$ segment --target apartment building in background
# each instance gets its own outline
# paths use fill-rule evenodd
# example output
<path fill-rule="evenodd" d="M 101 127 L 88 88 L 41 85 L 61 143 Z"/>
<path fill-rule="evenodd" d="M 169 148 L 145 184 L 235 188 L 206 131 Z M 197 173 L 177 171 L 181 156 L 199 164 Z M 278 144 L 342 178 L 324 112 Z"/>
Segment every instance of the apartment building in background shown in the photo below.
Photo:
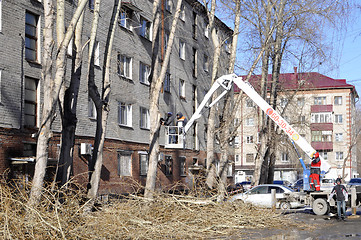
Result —
<path fill-rule="evenodd" d="M 294 127 L 331 166 L 331 170 L 326 176 L 332 178 L 342 176 L 344 163 L 345 165 L 345 180 L 358 176 L 357 168 L 356 147 L 357 130 L 355 119 L 356 109 L 355 104 L 359 97 L 353 85 L 347 84 L 345 79 L 333 79 L 324 75 L 314 72 L 298 73 L 296 67 L 293 73 L 285 73 L 280 75 L 276 110 Z M 246 94 L 242 93 L 243 102 L 238 114 L 240 121 L 239 134 L 236 140 L 235 157 L 235 183 L 251 179 L 254 171 L 255 160 L 259 143 L 259 113 L 257 105 L 248 98 Z M 289 138 L 278 129 L 274 139 L 276 147 L 274 180 L 286 180 L 293 182 L 302 176 L 302 168 L 296 152 Z M 255 89 L 260 90 L 260 76 L 254 75 L 249 81 Z M 300 153 L 306 164 L 310 165 L 310 159 L 298 148 Z M 240 94 L 239 88 L 234 91 Z M 271 82 L 270 74 L 267 81 Z M 267 88 L 270 89 L 270 83 Z"/>
<path fill-rule="evenodd" d="M 150 82 L 149 77 L 152 60 L 152 0 L 131 0 L 122 2 L 113 45 L 110 76 L 111 80 L 110 112 L 108 120 L 104 153 L 104 159 L 99 190 L 100 194 L 119 193 L 132 190 L 132 181 L 145 186 L 148 164 L 149 138 L 150 132 L 149 99 Z M 36 152 L 37 132 L 42 119 L 41 115 L 44 85 L 41 77 L 42 65 L 42 48 L 44 21 L 42 0 L 0 0 L 0 51 L 2 56 L 0 60 L 0 137 L 0 172 L 5 174 L 10 178 L 30 180 L 33 173 L 36 160 Z M 205 9 L 200 2 L 193 0 L 185 0 L 182 5 L 169 65 L 160 96 L 159 105 L 164 118 L 169 111 L 175 116 L 177 112 L 181 112 L 189 119 L 211 85 L 211 73 L 214 48 L 211 41 Z M 159 158 L 157 187 L 163 189 L 171 188 L 175 183 L 191 184 L 193 175 L 203 171 L 206 165 L 206 116 L 203 116 L 189 131 L 185 148 L 165 148 L 164 128 L 162 126 L 160 139 L 161 151 Z M 96 112 L 93 103 L 88 96 L 86 75 L 87 55 L 88 57 L 86 42 L 90 35 L 94 1 L 90 1 L 84 12 L 83 45 L 84 43 L 83 67 L 77 109 L 77 124 L 74 154 L 73 175 L 83 183 L 87 183 L 87 163 L 91 156 L 96 126 Z M 96 83 L 101 89 L 105 45 L 114 2 L 103 1 L 100 8 L 100 17 L 94 53 L 94 74 Z M 159 31 L 160 59 L 163 60 L 169 37 L 172 18 L 175 11 L 175 1 L 164 0 L 161 17 L 162 23 Z M 52 128 L 53 136 L 49 144 L 49 159 L 46 180 L 52 180 L 58 157 L 60 140 L 61 120 L 58 113 Z M 221 52 L 219 74 L 225 74 L 228 68 L 229 46 L 233 31 L 216 18 L 216 28 L 224 43 Z M 68 24 L 76 8 L 77 1 L 65 1 L 66 24 Z M 73 53 L 70 45 L 67 56 L 67 71 L 65 86 L 69 85 Z M 229 180 L 233 182 L 232 164 L 229 168 Z"/>

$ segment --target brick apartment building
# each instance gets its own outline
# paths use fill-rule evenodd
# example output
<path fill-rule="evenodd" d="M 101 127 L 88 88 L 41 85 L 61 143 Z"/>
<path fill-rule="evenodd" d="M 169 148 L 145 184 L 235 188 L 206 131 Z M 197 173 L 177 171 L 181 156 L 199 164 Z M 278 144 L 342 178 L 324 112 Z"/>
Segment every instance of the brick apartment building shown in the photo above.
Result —
<path fill-rule="evenodd" d="M 326 176 L 330 178 L 336 178 L 342 174 L 343 162 L 346 158 L 345 175 L 347 180 L 358 175 L 355 141 L 356 134 L 355 121 L 355 106 L 358 96 L 354 86 L 346 83 L 345 79 L 334 79 L 315 72 L 298 73 L 296 67 L 294 73 L 281 74 L 280 79 L 277 110 L 312 146 L 316 150 L 331 164 L 331 170 Z M 239 128 L 239 136 L 236 143 L 235 156 L 235 181 L 239 182 L 252 178 L 258 142 L 258 113 L 256 105 L 244 94 L 242 107 L 239 111 L 239 118 L 243 120 Z M 293 182 L 302 176 L 302 167 L 298 159 L 297 154 L 288 137 L 277 131 L 276 142 L 277 149 L 276 151 L 275 180 L 286 180 Z M 259 89 L 260 76 L 253 76 L 250 82 L 255 89 Z M 300 153 L 306 164 L 310 163 L 308 157 L 299 149 Z M 269 75 L 269 82 L 272 77 Z"/>
<path fill-rule="evenodd" d="M 112 51 L 110 113 L 108 120 L 100 189 L 100 194 L 125 192 L 132 189 L 129 183 L 135 181 L 144 186 L 147 172 L 149 140 L 149 87 L 148 76 L 150 71 L 152 36 L 152 0 L 131 0 L 123 1 Z M 41 0 L 0 0 L 0 87 L 0 172 L 12 178 L 21 178 L 29 181 L 34 170 L 36 151 L 36 134 L 40 123 L 43 93 L 43 83 L 41 78 L 42 56 L 43 5 Z M 196 0 L 184 0 L 182 6 L 180 19 L 177 26 L 176 35 L 171 55 L 169 67 L 159 102 L 161 110 L 164 114 L 181 112 L 189 119 L 210 87 L 213 47 L 208 35 L 207 20 L 204 7 Z M 159 157 L 157 187 L 166 188 L 177 182 L 189 183 L 193 174 L 203 170 L 206 163 L 205 145 L 206 117 L 199 120 L 189 132 L 185 149 L 165 148 L 164 128 L 161 132 L 161 153 Z M 74 155 L 73 175 L 85 182 L 87 181 L 87 163 L 90 156 L 96 128 L 96 114 L 93 104 L 88 96 L 85 68 L 83 68 L 77 111 L 76 145 Z M 97 40 L 95 48 L 95 76 L 97 84 L 101 83 L 104 51 L 111 13 L 113 8 L 113 1 L 102 1 L 101 6 Z M 61 125 L 58 114 L 53 125 L 53 137 L 49 144 L 49 170 L 46 179 L 50 181 L 57 162 Z M 167 45 L 175 2 L 168 0 L 164 0 L 160 42 L 163 47 Z M 218 31 L 225 43 L 222 48 L 219 75 L 224 74 L 228 64 L 228 45 L 233 31 L 217 19 L 216 24 Z M 89 1 L 89 5 L 85 10 L 83 37 L 84 44 L 90 35 L 93 1 Z M 76 1 L 66 0 L 66 20 L 68 23 L 76 7 Z M 68 53 L 67 75 L 65 84 L 69 83 L 71 63 L 71 49 Z M 87 64 L 87 48 L 84 49 L 83 66 Z M 232 181 L 232 168 L 230 167 L 229 180 Z"/>

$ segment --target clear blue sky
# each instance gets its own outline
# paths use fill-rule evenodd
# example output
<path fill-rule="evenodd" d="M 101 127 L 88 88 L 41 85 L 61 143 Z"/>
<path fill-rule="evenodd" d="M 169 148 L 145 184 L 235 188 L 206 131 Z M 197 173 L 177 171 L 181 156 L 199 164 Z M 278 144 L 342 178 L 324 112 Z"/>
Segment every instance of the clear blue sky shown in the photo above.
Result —
<path fill-rule="evenodd" d="M 326 73 L 327 76 L 338 79 L 346 79 L 347 83 L 355 85 L 358 93 L 361 97 L 361 12 L 359 12 L 360 17 L 355 18 L 349 26 L 347 31 L 342 40 L 345 42 L 341 43 L 338 50 L 339 53 L 335 60 L 336 65 L 334 70 L 328 74 Z"/>

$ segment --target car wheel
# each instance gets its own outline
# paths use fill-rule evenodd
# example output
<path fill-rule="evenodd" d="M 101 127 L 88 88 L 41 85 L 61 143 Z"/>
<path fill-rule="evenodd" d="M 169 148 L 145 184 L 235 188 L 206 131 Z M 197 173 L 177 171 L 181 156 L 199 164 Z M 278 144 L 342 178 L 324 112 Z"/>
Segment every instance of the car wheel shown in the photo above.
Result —
<path fill-rule="evenodd" d="M 327 199 L 319 198 L 313 202 L 312 208 L 313 212 L 317 215 L 324 215 L 328 213 L 329 211 L 329 206 L 326 200 Z"/>
<path fill-rule="evenodd" d="M 283 210 L 290 210 L 291 208 L 291 206 L 289 202 L 281 202 L 280 205 L 280 209 Z"/>

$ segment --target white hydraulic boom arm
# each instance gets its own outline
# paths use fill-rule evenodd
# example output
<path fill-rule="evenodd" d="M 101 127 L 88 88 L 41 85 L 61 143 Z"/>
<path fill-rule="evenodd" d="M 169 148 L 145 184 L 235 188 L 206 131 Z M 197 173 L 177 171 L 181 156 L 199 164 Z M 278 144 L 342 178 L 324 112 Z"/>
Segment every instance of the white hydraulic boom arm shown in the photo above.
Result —
<path fill-rule="evenodd" d="M 248 82 L 244 82 L 241 78 L 234 74 L 228 74 L 230 75 L 225 75 L 217 79 L 205 96 L 203 100 L 184 128 L 184 133 L 186 133 L 192 125 L 195 120 L 201 117 L 201 112 L 213 94 L 219 87 L 223 87 L 224 91 L 208 106 L 210 107 L 216 103 L 230 90 L 234 83 L 266 113 L 286 134 L 290 138 L 307 154 L 311 160 L 316 151 L 286 120 L 274 109 L 258 94 Z M 321 162 L 321 172 L 327 173 L 331 166 L 320 156 Z"/>

